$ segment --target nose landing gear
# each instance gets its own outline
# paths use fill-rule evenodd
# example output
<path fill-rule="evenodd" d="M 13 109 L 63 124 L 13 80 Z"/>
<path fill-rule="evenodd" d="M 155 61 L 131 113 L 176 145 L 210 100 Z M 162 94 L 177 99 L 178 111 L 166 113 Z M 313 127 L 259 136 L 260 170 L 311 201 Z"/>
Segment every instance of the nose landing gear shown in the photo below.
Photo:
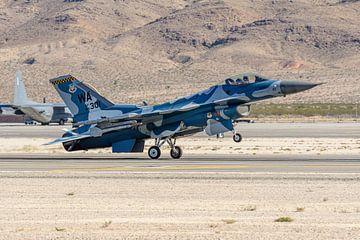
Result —
<path fill-rule="evenodd" d="M 237 143 L 240 143 L 242 141 L 242 137 L 241 134 L 237 133 L 234 133 L 233 137 L 233 141 Z"/>
<path fill-rule="evenodd" d="M 161 152 L 160 148 L 164 143 L 168 143 L 171 149 L 170 152 L 170 156 L 174 159 L 180 159 L 182 156 L 182 149 L 178 146 L 176 146 L 176 139 L 173 139 L 169 137 L 165 139 L 156 138 L 155 141 L 155 146 L 150 147 L 148 151 L 148 156 L 152 159 L 157 159 L 161 156 Z"/>

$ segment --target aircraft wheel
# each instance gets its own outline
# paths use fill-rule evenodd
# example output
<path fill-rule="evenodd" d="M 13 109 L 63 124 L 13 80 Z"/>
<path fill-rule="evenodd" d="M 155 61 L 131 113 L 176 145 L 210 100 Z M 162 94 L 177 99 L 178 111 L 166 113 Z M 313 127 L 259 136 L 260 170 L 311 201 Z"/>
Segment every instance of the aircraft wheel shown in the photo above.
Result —
<path fill-rule="evenodd" d="M 64 125 L 65 123 L 64 119 L 60 119 L 59 124 L 60 125 Z"/>
<path fill-rule="evenodd" d="M 176 146 L 170 150 L 170 154 L 173 159 L 180 159 L 182 156 L 182 149 L 178 146 Z"/>
<path fill-rule="evenodd" d="M 158 159 L 160 157 L 161 153 L 161 152 L 160 148 L 156 146 L 153 146 L 149 148 L 148 152 L 148 156 L 152 159 Z"/>
<path fill-rule="evenodd" d="M 238 133 L 237 133 L 233 135 L 233 138 L 234 142 L 238 143 L 242 141 L 242 136 Z"/>

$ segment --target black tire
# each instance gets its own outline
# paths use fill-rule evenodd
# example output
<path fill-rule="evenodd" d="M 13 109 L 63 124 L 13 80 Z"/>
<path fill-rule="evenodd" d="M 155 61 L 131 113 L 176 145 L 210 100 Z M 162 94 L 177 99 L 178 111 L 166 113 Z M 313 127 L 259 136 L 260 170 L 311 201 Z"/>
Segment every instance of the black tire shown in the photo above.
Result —
<path fill-rule="evenodd" d="M 233 135 L 233 141 L 237 143 L 240 143 L 242 140 L 242 136 L 238 133 L 237 133 Z"/>
<path fill-rule="evenodd" d="M 65 124 L 65 120 L 64 119 L 60 119 L 59 124 L 60 125 L 64 125 Z"/>
<path fill-rule="evenodd" d="M 174 148 L 170 150 L 170 154 L 173 159 L 180 159 L 182 157 L 182 153 L 183 153 L 181 148 L 179 146 L 175 146 Z"/>
<path fill-rule="evenodd" d="M 153 146 L 149 148 L 148 152 L 148 156 L 152 159 L 157 159 L 161 156 L 161 152 L 160 148 L 156 146 Z"/>

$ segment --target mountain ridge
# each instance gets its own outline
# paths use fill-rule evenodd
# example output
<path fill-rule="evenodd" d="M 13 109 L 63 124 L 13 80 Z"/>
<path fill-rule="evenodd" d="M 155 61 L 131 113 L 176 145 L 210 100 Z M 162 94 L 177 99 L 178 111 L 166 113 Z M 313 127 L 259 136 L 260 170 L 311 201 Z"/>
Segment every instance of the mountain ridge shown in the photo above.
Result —
<path fill-rule="evenodd" d="M 272 78 L 302 80 L 318 83 L 323 81 L 328 83 L 308 92 L 275 101 L 288 103 L 297 102 L 305 103 L 322 102 L 338 103 L 343 102 L 352 103 L 360 101 L 359 67 L 360 57 L 359 1 L 304 0 L 294 1 L 266 1 L 206 0 L 202 1 L 180 0 L 162 0 L 150 1 L 146 0 L 82 1 L 70 1 L 30 0 L 26 1 L 2 0 L 0 4 L 0 66 L 2 70 L 2 90 L 0 96 L 0 102 L 10 102 L 12 98 L 13 79 L 17 69 L 22 69 L 30 97 L 40 101 L 45 95 L 49 101 L 59 101 L 58 96 L 48 83 L 48 79 L 69 73 L 97 87 L 101 93 L 109 97 L 115 102 L 140 103 L 144 100 L 150 103 L 155 103 L 168 100 L 192 93 L 220 82 L 229 76 L 244 72 L 255 72 Z"/>

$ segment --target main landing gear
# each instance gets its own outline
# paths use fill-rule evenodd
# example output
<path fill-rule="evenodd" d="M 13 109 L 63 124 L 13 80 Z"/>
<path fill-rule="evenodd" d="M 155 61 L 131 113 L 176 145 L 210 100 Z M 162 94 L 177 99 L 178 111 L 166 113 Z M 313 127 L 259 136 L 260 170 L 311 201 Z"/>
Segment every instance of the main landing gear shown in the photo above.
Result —
<path fill-rule="evenodd" d="M 175 145 L 176 143 L 176 139 L 168 138 L 164 139 L 160 139 L 158 138 L 156 139 L 155 140 L 155 146 L 150 147 L 148 151 L 148 156 L 152 159 L 157 159 L 161 156 L 161 152 L 160 148 L 164 143 L 168 143 L 171 149 L 170 152 L 171 157 L 174 159 L 180 159 L 182 155 L 182 150 L 180 147 Z"/>
<path fill-rule="evenodd" d="M 161 151 L 159 147 L 157 146 L 153 146 L 149 148 L 148 152 L 148 156 L 152 159 L 158 159 L 161 155 Z"/>

